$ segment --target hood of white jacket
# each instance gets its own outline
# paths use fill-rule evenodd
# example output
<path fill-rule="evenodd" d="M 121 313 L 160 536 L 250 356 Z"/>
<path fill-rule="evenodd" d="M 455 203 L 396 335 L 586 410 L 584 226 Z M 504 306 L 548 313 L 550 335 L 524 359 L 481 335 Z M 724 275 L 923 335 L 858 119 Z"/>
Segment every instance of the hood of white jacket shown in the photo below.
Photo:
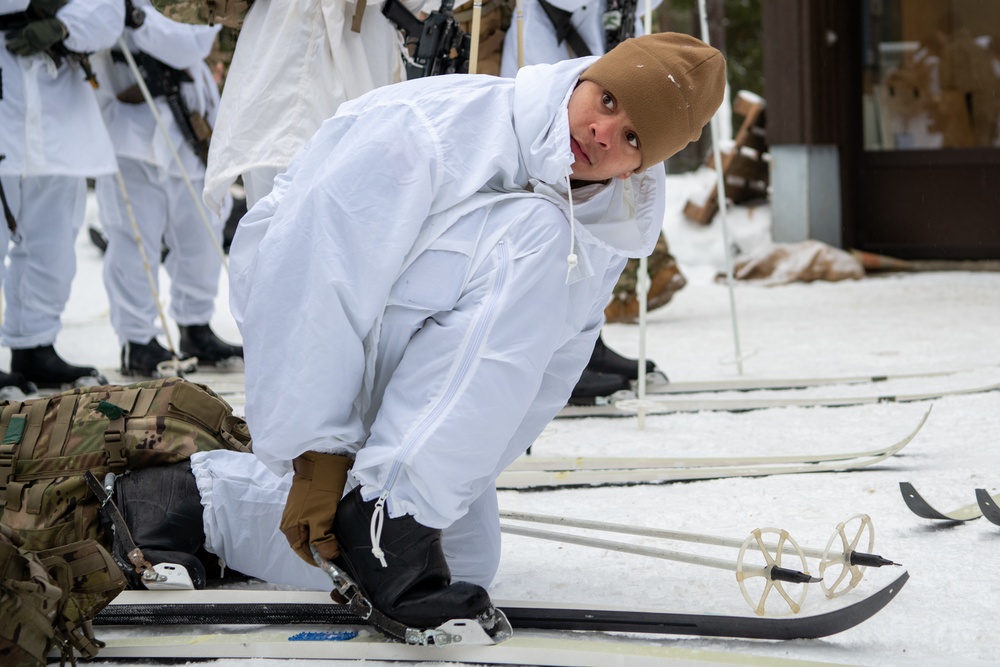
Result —
<path fill-rule="evenodd" d="M 574 159 L 571 149 L 568 109 L 569 99 L 581 74 L 597 57 L 564 60 L 554 64 L 523 67 L 516 76 L 513 106 L 514 128 L 519 147 L 521 162 L 529 178 L 529 189 L 557 201 L 568 209 L 571 194 L 579 241 L 608 246 L 617 253 L 632 257 L 646 256 L 651 253 L 660 233 L 664 214 L 664 170 L 660 164 L 626 179 L 611 179 L 607 184 L 597 183 L 569 191 L 569 175 Z"/>

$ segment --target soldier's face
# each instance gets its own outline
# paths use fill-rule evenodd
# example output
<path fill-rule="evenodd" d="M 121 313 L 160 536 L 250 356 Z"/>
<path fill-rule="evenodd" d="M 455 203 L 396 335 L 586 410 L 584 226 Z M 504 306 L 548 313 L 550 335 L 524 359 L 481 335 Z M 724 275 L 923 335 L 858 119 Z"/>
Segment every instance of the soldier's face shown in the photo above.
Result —
<path fill-rule="evenodd" d="M 640 139 L 625 111 L 611 93 L 592 81 L 582 81 L 573 91 L 568 104 L 571 146 L 575 160 L 572 166 L 573 179 L 588 181 L 601 181 L 611 178 L 627 178 L 635 172 L 641 163 L 641 148 Z"/>

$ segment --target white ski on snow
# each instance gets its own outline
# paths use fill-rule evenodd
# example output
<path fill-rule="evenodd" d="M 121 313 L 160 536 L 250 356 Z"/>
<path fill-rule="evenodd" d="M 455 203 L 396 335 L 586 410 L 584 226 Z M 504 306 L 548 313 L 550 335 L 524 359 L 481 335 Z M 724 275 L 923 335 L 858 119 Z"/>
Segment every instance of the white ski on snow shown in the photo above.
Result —
<path fill-rule="evenodd" d="M 1000 390 L 1000 382 L 988 385 L 952 390 L 907 394 L 822 398 L 800 398 L 794 397 L 715 399 L 647 399 L 641 402 L 633 399 L 616 400 L 612 403 L 600 405 L 568 405 L 558 413 L 557 418 L 610 417 L 634 417 L 641 408 L 645 415 L 654 415 L 687 412 L 720 411 L 736 412 L 775 408 L 796 407 L 838 407 L 897 402 L 901 403 L 930 400 L 950 396 L 984 393 Z"/>
<path fill-rule="evenodd" d="M 497 487 L 503 489 L 516 489 L 586 485 L 642 483 L 806 473 L 848 471 L 871 466 L 897 453 L 911 441 L 924 425 L 931 411 L 929 407 L 913 431 L 891 446 L 860 453 L 853 457 L 780 457 L 751 459 L 749 464 L 719 464 L 681 466 L 673 465 L 661 467 L 626 467 L 622 459 L 613 459 L 615 467 L 603 469 L 584 464 L 576 466 L 577 459 L 566 459 L 566 464 L 543 463 L 540 470 L 527 460 L 534 457 L 522 457 L 497 478 Z M 565 465 L 565 469 L 548 469 L 560 465 Z M 526 466 L 519 469 L 516 465 Z"/>
<path fill-rule="evenodd" d="M 830 377 L 778 378 L 739 378 L 719 380 L 668 382 L 654 382 L 647 384 L 647 394 L 677 394 L 737 391 L 782 390 L 800 389 L 823 386 L 865 384 L 925 378 L 946 377 L 959 374 L 965 371 L 936 371 L 928 372 Z"/>
<path fill-rule="evenodd" d="M 675 667 L 757 666 L 792 667 L 832 667 L 832 663 L 749 655 L 687 648 L 625 637 L 559 636 L 550 633 L 521 630 L 511 639 L 493 646 L 463 646 L 429 647 L 411 646 L 386 640 L 369 629 L 304 630 L 301 626 L 274 626 L 250 632 L 244 630 L 180 633 L 172 627 L 169 634 L 147 634 L 140 636 L 103 631 L 100 638 L 107 643 L 97 658 L 161 658 L 167 655 L 172 659 L 239 658 L 304 659 L 339 661 L 373 660 L 415 662 L 456 662 L 487 665 L 524 665 L 553 667 L 662 667 L 668 664 Z"/>

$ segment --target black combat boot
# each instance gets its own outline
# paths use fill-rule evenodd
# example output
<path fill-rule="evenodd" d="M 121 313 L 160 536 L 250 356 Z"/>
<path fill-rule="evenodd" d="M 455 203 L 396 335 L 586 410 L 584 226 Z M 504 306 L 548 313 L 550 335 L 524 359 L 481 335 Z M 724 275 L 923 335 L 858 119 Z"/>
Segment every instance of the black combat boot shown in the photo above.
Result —
<path fill-rule="evenodd" d="M 87 386 L 107 384 L 107 379 L 94 368 L 71 365 L 59 356 L 52 345 L 33 348 L 11 350 L 11 368 L 13 374 L 19 374 L 40 388 L 61 388 L 66 385 Z"/>
<path fill-rule="evenodd" d="M 204 543 L 203 510 L 196 481 L 188 461 L 130 471 L 115 478 L 112 498 L 124 520 L 135 546 L 141 550 L 144 557 L 150 564 L 175 563 L 185 567 L 196 589 L 204 589 L 207 577 L 205 566 L 197 556 Z M 146 588 L 140 575 L 129 561 L 128 554 L 132 548 L 116 531 L 111 530 L 107 515 L 101 512 L 108 534 L 113 535 L 111 552 L 128 579 L 130 588 L 138 589 Z"/>
<path fill-rule="evenodd" d="M 235 357 L 243 358 L 243 348 L 223 341 L 211 330 L 208 324 L 202 325 L 180 325 L 180 351 L 184 356 L 197 358 L 201 365 L 215 365 Z"/>
<path fill-rule="evenodd" d="M 26 395 L 37 392 L 37 387 L 18 373 L 6 373 L 0 370 L 0 401 L 9 399 L 20 400 Z"/>
<path fill-rule="evenodd" d="M 141 376 L 154 378 L 163 377 L 160 364 L 174 360 L 173 355 L 160 344 L 155 337 L 146 344 L 142 344 L 128 341 L 122 348 L 121 359 L 121 373 L 126 376 Z"/>
<path fill-rule="evenodd" d="M 602 336 L 598 336 L 592 356 L 587 366 L 588 370 L 596 371 L 602 373 L 611 373 L 625 376 L 628 380 L 638 380 L 638 360 L 627 358 L 612 350 L 605 345 Z M 651 373 L 657 370 L 656 364 L 650 360 L 646 360 L 646 372 Z"/>
<path fill-rule="evenodd" d="M 573 405 L 596 405 L 597 399 L 608 397 L 620 390 L 630 390 L 631 386 L 628 377 L 619 374 L 599 372 L 586 367 L 573 389 L 568 404 Z"/>
<path fill-rule="evenodd" d="M 348 494 L 338 506 L 333 526 L 341 554 L 332 562 L 358 585 L 362 593 L 376 610 L 407 627 L 419 629 L 435 628 L 452 619 L 474 619 L 480 621 L 489 635 L 495 630 L 488 625 L 494 620 L 494 609 L 488 594 L 482 587 L 466 582 L 451 583 L 450 572 L 443 553 L 440 530 L 422 526 L 411 515 L 390 519 L 386 508 L 376 508 L 376 500 L 363 502 L 359 486 Z M 372 519 L 375 512 L 386 512 L 378 545 L 382 552 L 385 565 L 373 553 L 371 534 Z"/>

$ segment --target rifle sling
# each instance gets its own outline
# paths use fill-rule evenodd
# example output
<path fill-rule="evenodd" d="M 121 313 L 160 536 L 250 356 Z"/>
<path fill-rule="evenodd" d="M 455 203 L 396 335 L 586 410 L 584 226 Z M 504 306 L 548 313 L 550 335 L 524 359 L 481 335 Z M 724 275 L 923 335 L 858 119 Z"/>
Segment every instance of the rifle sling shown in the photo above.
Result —
<path fill-rule="evenodd" d="M 352 21 L 351 30 L 356 33 L 360 33 L 361 24 L 366 7 L 366 0 L 357 0 L 356 9 Z"/>
<path fill-rule="evenodd" d="M 12 238 L 16 237 L 17 229 L 17 225 L 16 220 L 9 206 L 2 184 L 2 180 L 0 180 L 0 204 L 2 207 L 6 223 Z M 0 163 L 7 157 L 0 153 Z"/>
<path fill-rule="evenodd" d="M 572 13 L 554 6 L 545 0 L 537 0 L 555 29 L 558 43 L 566 42 L 572 50 L 576 57 L 590 56 L 592 53 L 571 21 Z"/>

